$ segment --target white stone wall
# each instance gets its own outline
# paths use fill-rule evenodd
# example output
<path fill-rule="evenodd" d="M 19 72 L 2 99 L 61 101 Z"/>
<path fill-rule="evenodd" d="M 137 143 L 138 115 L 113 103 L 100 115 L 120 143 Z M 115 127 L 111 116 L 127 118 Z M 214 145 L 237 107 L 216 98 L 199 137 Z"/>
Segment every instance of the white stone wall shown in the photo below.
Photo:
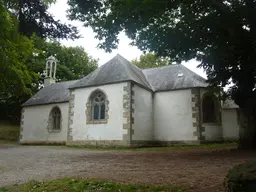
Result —
<path fill-rule="evenodd" d="M 133 107 L 134 111 L 132 115 L 134 119 L 134 123 L 132 127 L 134 133 L 132 136 L 132 140 L 138 141 L 142 140 L 147 141 L 152 141 L 153 139 L 153 107 L 152 96 L 152 92 L 149 91 L 136 85 L 134 85 L 132 89 L 133 96 L 132 97 L 134 101 Z"/>
<path fill-rule="evenodd" d="M 205 136 L 205 140 L 208 141 L 217 141 L 222 140 L 222 128 L 221 124 L 209 123 L 204 123 L 201 125 L 205 128 L 205 132 L 203 132 L 203 136 Z"/>
<path fill-rule="evenodd" d="M 222 121 L 223 135 L 223 139 L 226 140 L 238 140 L 239 138 L 239 127 L 237 115 L 236 109 L 224 109 L 226 110 L 222 110 Z"/>
<path fill-rule="evenodd" d="M 197 136 L 194 136 L 194 132 L 197 132 L 196 127 L 193 127 L 192 114 L 192 104 L 191 89 L 184 90 L 179 90 L 167 92 L 159 92 L 155 94 L 154 99 L 154 136 L 155 140 L 160 141 L 193 141 L 197 140 Z"/>
<path fill-rule="evenodd" d="M 127 86 L 127 83 L 122 83 L 118 84 L 113 84 L 100 86 L 96 87 L 91 87 L 72 90 L 72 94 L 74 95 L 74 105 L 73 112 L 74 110 L 72 129 L 72 137 L 73 141 L 106 140 L 123 140 L 123 134 L 127 134 L 127 130 L 123 129 L 124 118 L 123 117 L 123 103 L 124 87 Z M 109 118 L 106 124 L 86 124 L 86 103 L 87 103 L 91 93 L 98 89 L 102 90 L 106 95 L 107 99 L 109 102 L 108 107 L 109 109 L 108 114 Z"/>
<path fill-rule="evenodd" d="M 42 105 L 26 107 L 23 108 L 23 121 L 22 119 L 23 125 L 20 127 L 23 127 L 21 142 L 22 143 L 52 142 L 63 142 L 67 140 L 68 117 L 68 110 L 69 104 L 67 103 L 58 103 L 56 104 Z M 48 123 L 49 115 L 51 111 L 55 106 L 59 107 L 61 111 L 61 131 L 56 133 L 52 133 L 48 131 Z"/>

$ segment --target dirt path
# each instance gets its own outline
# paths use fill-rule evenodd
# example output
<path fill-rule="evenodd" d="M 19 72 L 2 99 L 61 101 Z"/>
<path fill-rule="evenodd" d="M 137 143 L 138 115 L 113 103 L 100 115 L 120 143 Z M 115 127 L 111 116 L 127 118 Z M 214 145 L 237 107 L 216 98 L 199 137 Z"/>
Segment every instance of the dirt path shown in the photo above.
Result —
<path fill-rule="evenodd" d="M 245 152 L 231 149 L 231 147 L 210 149 L 176 150 L 123 152 L 115 151 L 91 151 L 83 149 L 63 149 L 44 147 L 22 146 L 0 146 L 0 186 L 4 186 L 18 183 L 22 183 L 33 179 L 38 180 L 52 179 L 62 177 L 77 177 L 107 179 L 127 183 L 158 184 L 164 185 L 173 184 L 189 187 L 189 191 L 202 192 L 210 192 L 223 191 L 223 180 L 228 170 L 234 165 L 251 160 L 256 160 L 256 152 Z"/>

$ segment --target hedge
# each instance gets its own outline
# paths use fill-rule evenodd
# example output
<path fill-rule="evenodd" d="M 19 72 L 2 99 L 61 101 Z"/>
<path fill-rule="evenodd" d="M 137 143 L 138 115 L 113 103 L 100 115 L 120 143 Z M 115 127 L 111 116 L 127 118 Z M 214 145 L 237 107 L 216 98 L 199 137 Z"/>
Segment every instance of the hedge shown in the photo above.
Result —
<path fill-rule="evenodd" d="M 229 170 L 224 182 L 225 188 L 227 192 L 256 192 L 256 161 L 254 162 L 249 162 L 242 164 L 236 166 Z"/>

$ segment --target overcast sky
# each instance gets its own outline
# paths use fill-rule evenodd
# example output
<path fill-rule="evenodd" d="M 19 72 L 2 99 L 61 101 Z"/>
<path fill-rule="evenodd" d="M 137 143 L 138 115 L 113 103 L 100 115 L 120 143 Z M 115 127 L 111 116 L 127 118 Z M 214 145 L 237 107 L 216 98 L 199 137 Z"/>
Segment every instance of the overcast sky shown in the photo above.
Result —
<path fill-rule="evenodd" d="M 131 42 L 130 40 L 126 35 L 122 33 L 119 37 L 120 41 L 119 46 L 117 50 L 113 50 L 112 53 L 107 53 L 103 50 L 97 48 L 97 45 L 99 41 L 95 39 L 95 35 L 92 30 L 91 28 L 85 28 L 81 22 L 77 21 L 69 21 L 66 16 L 66 10 L 68 9 L 67 0 L 57 0 L 57 3 L 53 5 L 50 9 L 50 11 L 54 16 L 55 18 L 60 20 L 65 23 L 69 23 L 78 27 L 80 34 L 84 37 L 82 38 L 77 40 L 71 41 L 73 40 L 61 40 L 61 43 L 68 46 L 80 46 L 84 47 L 84 48 L 88 54 L 95 58 L 99 58 L 99 65 L 102 65 L 112 58 L 118 53 L 127 59 L 130 60 L 137 58 L 143 53 L 135 47 L 128 44 Z M 197 62 L 193 60 L 192 61 L 182 64 L 184 65 L 198 74 L 206 78 L 206 76 L 203 70 L 197 68 L 198 62 Z"/>

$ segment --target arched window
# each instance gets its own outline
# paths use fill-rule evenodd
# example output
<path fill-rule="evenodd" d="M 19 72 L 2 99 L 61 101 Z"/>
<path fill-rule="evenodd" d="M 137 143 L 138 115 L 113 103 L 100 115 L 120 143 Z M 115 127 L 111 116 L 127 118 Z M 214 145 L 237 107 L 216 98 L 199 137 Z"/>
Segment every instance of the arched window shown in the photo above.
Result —
<path fill-rule="evenodd" d="M 50 62 L 47 62 L 47 66 L 46 71 L 47 77 L 50 77 L 50 72 L 51 66 Z"/>
<path fill-rule="evenodd" d="M 98 90 L 97 90 L 93 92 L 89 98 L 89 100 L 87 104 L 87 124 L 100 123 L 106 123 L 108 118 L 108 113 L 107 115 L 108 110 L 108 106 L 107 108 L 108 102 L 106 96 L 102 91 Z"/>
<path fill-rule="evenodd" d="M 105 118 L 105 101 L 106 101 L 104 93 L 100 92 L 101 91 L 97 91 L 91 95 L 91 100 L 90 98 L 92 105 L 92 115 L 91 119 L 94 120 L 104 120 Z"/>
<path fill-rule="evenodd" d="M 58 107 L 54 107 L 51 111 L 50 113 L 49 122 L 49 130 L 52 131 L 60 131 L 61 129 L 61 112 L 59 108 Z"/>
<path fill-rule="evenodd" d="M 216 100 L 215 97 L 212 95 L 206 95 L 203 97 L 202 106 L 203 123 L 215 123 L 217 122 L 216 113 L 216 102 L 215 104 Z"/>
<path fill-rule="evenodd" d="M 52 68 L 51 73 L 52 71 L 51 77 L 55 78 L 54 77 L 55 73 L 55 62 L 52 62 Z"/>

